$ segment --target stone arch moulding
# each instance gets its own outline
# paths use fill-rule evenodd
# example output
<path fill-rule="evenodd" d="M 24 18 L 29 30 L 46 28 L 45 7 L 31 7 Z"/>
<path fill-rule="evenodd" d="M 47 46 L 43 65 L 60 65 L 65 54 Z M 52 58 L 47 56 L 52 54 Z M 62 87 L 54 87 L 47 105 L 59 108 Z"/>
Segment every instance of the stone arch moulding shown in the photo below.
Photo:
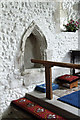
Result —
<path fill-rule="evenodd" d="M 25 70 L 26 69 L 40 68 L 42 66 L 31 63 L 31 61 L 29 60 L 34 59 L 38 59 L 47 60 L 47 42 L 46 38 L 38 26 L 34 21 L 32 21 L 28 28 L 27 28 L 22 36 L 21 40 L 20 51 L 20 55 L 19 59 L 20 63 L 19 62 L 20 66 L 20 69 L 22 74 Z"/>

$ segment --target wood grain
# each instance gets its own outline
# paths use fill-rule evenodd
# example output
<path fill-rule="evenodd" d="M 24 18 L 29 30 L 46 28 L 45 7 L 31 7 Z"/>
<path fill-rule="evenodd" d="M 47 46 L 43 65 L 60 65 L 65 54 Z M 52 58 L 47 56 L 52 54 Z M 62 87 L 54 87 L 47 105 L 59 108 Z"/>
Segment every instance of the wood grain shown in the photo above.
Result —
<path fill-rule="evenodd" d="M 62 67 L 71 68 L 80 69 L 80 64 L 75 64 L 69 63 L 57 62 L 47 61 L 41 60 L 31 59 L 32 64 L 33 63 L 36 63 L 43 64 L 43 66 L 46 66 L 47 65 L 51 67 L 56 66 Z"/>
<path fill-rule="evenodd" d="M 45 68 L 45 76 L 46 88 L 46 98 L 51 99 L 53 98 L 52 91 L 52 74 L 51 67 L 47 66 Z"/>
<path fill-rule="evenodd" d="M 31 59 L 31 62 L 34 63 L 38 63 L 43 65 L 44 67 L 45 65 L 45 75 L 46 89 L 46 98 L 50 99 L 50 101 L 53 97 L 52 92 L 52 78 L 51 71 L 51 67 L 57 66 L 62 67 L 71 68 L 80 69 L 80 64 L 64 63 L 62 62 L 57 62 L 47 61 L 41 60 Z M 75 85 L 71 84 L 70 88 L 72 88 L 72 86 L 75 86 Z M 76 87 L 77 86 L 77 82 L 76 81 Z"/>

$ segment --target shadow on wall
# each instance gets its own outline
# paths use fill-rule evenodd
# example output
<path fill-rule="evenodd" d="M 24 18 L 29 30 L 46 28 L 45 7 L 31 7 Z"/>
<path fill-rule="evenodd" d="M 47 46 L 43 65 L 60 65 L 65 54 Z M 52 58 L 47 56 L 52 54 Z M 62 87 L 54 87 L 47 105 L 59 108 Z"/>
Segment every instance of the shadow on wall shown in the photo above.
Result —
<path fill-rule="evenodd" d="M 71 58 L 70 52 L 67 52 L 63 59 L 62 58 L 62 62 L 70 63 L 71 61 L 70 60 L 70 56 Z"/>
<path fill-rule="evenodd" d="M 1 120 L 4 120 L 12 118 L 11 117 L 11 115 L 13 119 L 14 118 L 11 113 L 11 108 L 13 107 L 9 106 L 4 112 L 2 115 L 2 116 Z"/>
<path fill-rule="evenodd" d="M 36 68 L 41 66 L 38 64 L 33 64 L 35 65 L 31 64 L 31 58 L 40 59 L 41 59 L 40 46 L 40 44 L 34 35 L 31 33 L 31 35 L 27 38 L 25 46 L 24 57 L 24 59 L 25 69 L 30 68 L 34 68 L 35 67 Z"/>

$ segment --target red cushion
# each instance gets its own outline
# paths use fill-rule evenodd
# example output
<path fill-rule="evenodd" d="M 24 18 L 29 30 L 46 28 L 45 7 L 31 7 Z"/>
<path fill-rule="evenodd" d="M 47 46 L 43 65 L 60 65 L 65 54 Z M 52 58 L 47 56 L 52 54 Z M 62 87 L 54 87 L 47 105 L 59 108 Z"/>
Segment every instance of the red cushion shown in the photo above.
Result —
<path fill-rule="evenodd" d="M 65 74 L 67 75 L 63 75 L 57 78 L 59 79 L 57 80 L 61 80 L 69 82 L 75 81 L 79 79 L 79 78 L 80 77 L 71 75 Z"/>
<path fill-rule="evenodd" d="M 18 106 L 28 112 L 32 114 L 36 117 L 42 120 L 42 119 L 47 120 L 49 119 L 52 120 L 56 119 L 65 120 L 64 118 L 46 109 L 35 103 L 31 101 L 26 98 L 20 98 L 20 99 L 12 101 L 12 103 L 16 105 L 17 106 Z"/>

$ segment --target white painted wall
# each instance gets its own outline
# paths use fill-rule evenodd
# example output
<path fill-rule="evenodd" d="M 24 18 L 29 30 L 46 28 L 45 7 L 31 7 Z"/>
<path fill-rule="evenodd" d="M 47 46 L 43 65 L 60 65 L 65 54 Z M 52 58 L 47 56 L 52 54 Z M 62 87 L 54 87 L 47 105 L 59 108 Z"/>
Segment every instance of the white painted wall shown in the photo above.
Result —
<path fill-rule="evenodd" d="M 36 83 L 37 85 L 37 82 L 35 79 L 35 83 L 31 81 L 27 82 L 30 84 L 27 86 L 25 86 L 24 80 L 24 76 L 21 76 L 21 74 L 18 68 L 19 68 L 18 58 L 20 47 L 21 38 L 24 33 L 24 32 L 28 27 L 30 23 L 31 23 L 33 19 L 36 23 L 38 25 L 45 36 L 48 44 L 47 47 L 48 51 L 47 52 L 47 59 L 49 60 L 65 62 L 70 62 L 69 50 L 74 49 L 78 49 L 78 32 L 75 33 L 63 32 L 60 31 L 60 24 L 58 23 L 62 23 L 64 22 L 60 22 L 65 16 L 66 15 L 61 16 L 61 19 L 59 15 L 62 13 L 59 13 L 58 8 L 58 6 L 61 4 L 54 2 L 30 2 L 24 2 L 27 0 L 25 0 L 22 2 L 6 0 L 1 0 L 0 3 L 0 64 L 0 92 L 0 115 L 2 115 L 2 114 L 9 105 L 11 101 L 11 100 L 16 99 L 24 95 L 25 93 L 30 91 L 34 89 L 35 85 Z M 55 74 L 53 75 L 53 79 L 60 74 L 64 73 L 64 70 L 59 68 L 55 68 Z M 75 3 L 74 2 L 73 0 L 71 4 L 68 4 L 69 11 L 70 13 L 70 8 L 72 9 L 71 5 Z M 63 5 L 65 10 L 66 8 L 67 10 L 66 5 L 67 7 L 67 2 Z M 76 18 L 77 11 L 74 11 L 74 17 Z M 26 77 L 26 81 L 28 80 Z M 66 71 L 69 72 L 69 70 Z M 38 83 L 42 81 L 38 81 L 39 82 Z M 57 15 L 58 13 L 58 17 Z"/>

